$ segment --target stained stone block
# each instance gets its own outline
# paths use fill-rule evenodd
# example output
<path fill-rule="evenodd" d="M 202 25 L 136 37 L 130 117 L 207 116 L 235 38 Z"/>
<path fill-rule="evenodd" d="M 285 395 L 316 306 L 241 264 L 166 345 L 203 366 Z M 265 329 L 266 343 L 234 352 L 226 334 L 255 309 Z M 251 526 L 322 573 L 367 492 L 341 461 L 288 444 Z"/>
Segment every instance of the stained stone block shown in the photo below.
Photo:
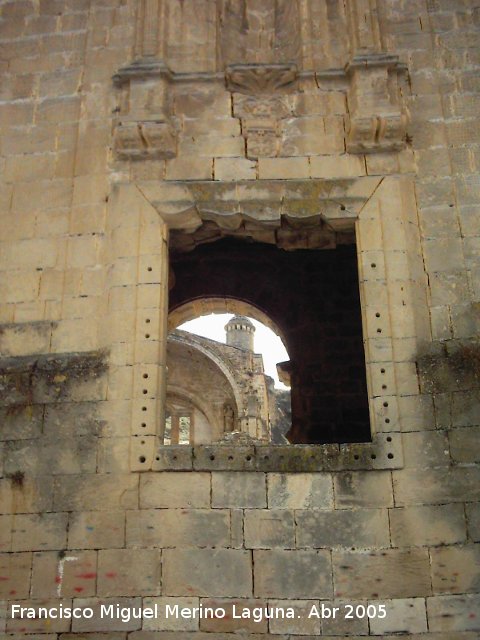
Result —
<path fill-rule="evenodd" d="M 272 473 L 267 476 L 268 486 L 268 506 L 272 509 L 328 509 L 333 507 L 333 491 L 331 475 L 329 474 L 300 473 L 296 474 L 284 474 Z"/>
<path fill-rule="evenodd" d="M 388 507 L 393 506 L 393 493 L 391 483 L 391 477 L 389 472 L 347 472 L 334 475 L 335 507 L 341 509 L 355 507 Z"/>
<path fill-rule="evenodd" d="M 127 524 L 126 529 L 127 547 L 182 547 L 186 546 L 207 547 L 229 546 L 230 538 L 230 515 L 228 510 L 186 509 L 151 509 L 136 511 L 127 511 Z"/>
<path fill-rule="evenodd" d="M 160 591 L 160 568 L 161 558 L 160 551 L 154 550 L 138 549 L 134 550 L 128 549 L 108 549 L 99 551 L 97 592 L 100 597 L 121 596 L 133 596 L 140 593 L 144 595 L 158 595 Z"/>
<path fill-rule="evenodd" d="M 332 593 L 330 554 L 326 551 L 286 550 L 260 550 L 254 551 L 255 589 L 255 595 L 259 597 L 290 598 L 330 598 Z"/>
<path fill-rule="evenodd" d="M 408 599 L 384 600 L 377 603 L 385 605 L 387 615 L 383 618 L 375 617 L 370 620 L 370 627 L 372 635 L 381 635 L 387 633 L 396 633 L 400 634 L 411 633 L 427 633 L 427 622 L 426 607 L 424 598 L 410 598 Z"/>
<path fill-rule="evenodd" d="M 393 471 L 393 480 L 396 506 L 431 504 L 444 504 L 450 502 L 462 502 L 469 501 L 474 502 L 480 500 L 480 469 L 469 467 L 455 467 L 451 468 L 424 470 L 416 469 L 405 471 Z"/>
<path fill-rule="evenodd" d="M 367 509 L 360 511 L 337 510 L 333 511 L 296 511 L 296 533 L 297 547 L 314 548 L 334 548 L 339 547 L 372 548 L 389 546 L 390 540 L 389 535 L 388 514 L 386 509 Z"/>
<path fill-rule="evenodd" d="M 267 549 L 275 547 L 288 548 L 295 548 L 295 531 L 294 516 L 292 511 L 282 510 L 260 510 L 254 509 L 245 511 L 244 529 L 245 533 L 245 547 L 254 549 L 263 548 Z"/>
<path fill-rule="evenodd" d="M 480 545 L 468 545 L 466 546 L 457 546 L 443 547 L 431 550 L 432 574 L 432 587 L 435 594 L 442 594 L 449 593 L 453 594 L 476 593 L 480 588 Z"/>
<path fill-rule="evenodd" d="M 212 506 L 215 508 L 266 508 L 266 479 L 264 473 L 248 472 L 234 472 L 230 473 L 214 472 L 212 475 Z"/>
<path fill-rule="evenodd" d="M 176 596 L 192 595 L 222 597 L 247 597 L 252 595 L 251 557 L 250 552 L 242 550 L 220 549 L 168 549 L 163 552 L 163 567 L 162 582 L 165 595 Z"/>
<path fill-rule="evenodd" d="M 3 578 L 0 582 L 0 598 L 6 600 L 13 595 L 18 599 L 27 598 L 30 591 L 30 579 L 32 559 L 32 553 L 4 553 L 0 554 L 0 574 Z"/>
<path fill-rule="evenodd" d="M 210 473 L 177 473 L 159 472 L 161 473 L 142 474 L 140 480 L 140 508 L 208 508 L 210 504 Z"/>
<path fill-rule="evenodd" d="M 428 553 L 427 549 L 409 550 L 390 549 L 381 551 L 369 552 L 334 552 L 333 559 L 335 590 L 336 597 L 349 598 L 407 598 L 427 595 L 431 593 L 430 568 Z"/>
<path fill-rule="evenodd" d="M 427 598 L 427 608 L 429 627 L 431 632 L 445 631 L 445 640 L 456 640 L 464 637 L 461 631 L 480 630 L 480 619 L 477 612 L 480 611 L 480 594 L 473 594 L 471 595 L 463 595 L 441 596 Z M 457 634 L 451 634 L 456 631 L 460 632 Z M 470 639 L 470 635 L 464 635 L 466 637 Z M 473 633 L 472 638 L 476 638 Z"/>
<path fill-rule="evenodd" d="M 458 504 L 443 505 L 397 508 L 389 510 L 392 544 L 397 547 L 416 546 L 431 546 L 464 542 L 466 537 L 466 528 L 463 505 Z"/>

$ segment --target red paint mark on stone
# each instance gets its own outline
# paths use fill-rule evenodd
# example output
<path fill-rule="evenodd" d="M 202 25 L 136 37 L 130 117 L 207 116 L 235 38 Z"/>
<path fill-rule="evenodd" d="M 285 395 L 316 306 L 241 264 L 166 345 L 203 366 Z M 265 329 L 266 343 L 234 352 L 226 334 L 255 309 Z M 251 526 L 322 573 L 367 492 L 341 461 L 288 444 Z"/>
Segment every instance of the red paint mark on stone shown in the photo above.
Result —
<path fill-rule="evenodd" d="M 87 572 L 80 574 L 76 574 L 76 576 L 75 577 L 83 579 L 93 579 L 95 578 L 97 574 L 94 572 Z"/>
<path fill-rule="evenodd" d="M 10 590 L 9 595 L 14 595 L 18 592 L 14 589 L 12 590 Z"/>
<path fill-rule="evenodd" d="M 469 619 L 474 619 L 476 618 L 476 614 L 472 613 L 469 614 Z"/>
<path fill-rule="evenodd" d="M 112 578 L 117 577 L 117 573 L 115 572 L 108 572 L 104 574 L 106 575 L 105 576 L 109 578 Z"/>
<path fill-rule="evenodd" d="M 55 579 L 55 583 L 57 584 L 61 584 L 62 581 L 62 577 L 60 575 L 56 575 Z"/>
<path fill-rule="evenodd" d="M 4 576 L 0 576 L 0 581 L 5 581 L 9 580 L 9 577 Z"/>
<path fill-rule="evenodd" d="M 78 593 L 80 593 L 85 589 L 82 587 L 74 587 L 74 591 Z"/>

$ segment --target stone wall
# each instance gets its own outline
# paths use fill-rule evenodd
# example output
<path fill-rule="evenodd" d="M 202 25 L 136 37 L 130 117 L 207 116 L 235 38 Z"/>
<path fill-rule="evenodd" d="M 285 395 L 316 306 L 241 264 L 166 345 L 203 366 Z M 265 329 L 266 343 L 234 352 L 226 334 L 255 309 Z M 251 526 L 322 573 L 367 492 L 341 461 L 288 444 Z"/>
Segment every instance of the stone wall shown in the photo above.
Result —
<path fill-rule="evenodd" d="M 245 79 L 235 67 L 225 81 L 225 50 L 232 37 L 224 39 L 219 57 L 214 38 L 225 3 L 172 0 L 167 22 L 151 0 L 1 0 L 0 121 L 0 266 L 2 473 L 0 484 L 0 596 L 6 609 L 13 603 L 36 605 L 163 604 L 294 604 L 298 611 L 315 603 L 386 604 L 387 618 L 267 620 L 259 623 L 231 620 L 83 620 L 1 619 L 9 638 L 69 639 L 91 633 L 92 640 L 167 640 L 222 640 L 240 629 L 257 636 L 394 637 L 401 632 L 412 640 L 473 640 L 479 633 L 480 514 L 478 329 L 479 277 L 478 8 L 472 0 L 378 0 L 377 12 L 369 13 L 361 0 L 337 7 L 336 3 L 299 1 L 293 18 L 284 2 L 276 24 L 252 2 L 247 5 L 273 33 L 277 57 L 263 44 L 266 64 L 296 60 L 298 74 L 289 90 L 250 102 L 238 88 Z M 395 468 L 379 468 L 369 454 L 355 470 L 353 452 L 344 469 L 323 465 L 310 472 L 264 471 L 255 463 L 246 471 L 197 471 L 155 471 L 157 426 L 163 422 L 169 226 L 183 246 L 237 232 L 281 247 L 315 249 L 351 242 L 356 221 L 371 418 L 377 434 L 401 440 L 404 461 Z M 128 66 L 141 54 L 166 59 L 172 72 L 147 69 L 139 79 Z M 252 64 L 255 28 L 235 54 Z M 377 56 L 375 77 L 364 78 L 365 51 Z M 169 34 L 144 30 L 158 18 Z M 229 29 L 242 24 L 242 12 L 232 13 Z M 384 55 L 398 55 L 405 68 Z"/>

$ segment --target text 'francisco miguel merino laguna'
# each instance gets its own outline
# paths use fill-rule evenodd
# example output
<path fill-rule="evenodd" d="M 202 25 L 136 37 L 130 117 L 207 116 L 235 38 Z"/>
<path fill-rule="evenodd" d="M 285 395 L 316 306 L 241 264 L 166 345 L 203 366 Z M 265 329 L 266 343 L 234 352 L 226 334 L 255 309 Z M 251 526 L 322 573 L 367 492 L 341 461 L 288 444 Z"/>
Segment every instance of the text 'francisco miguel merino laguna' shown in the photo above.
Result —
<path fill-rule="evenodd" d="M 256 607 L 252 608 L 238 606 L 232 603 L 228 610 L 222 607 L 205 607 L 201 605 L 197 607 L 187 607 L 176 604 L 165 604 L 161 606 L 155 603 L 150 607 L 127 607 L 116 604 L 100 604 L 99 609 L 94 610 L 90 607 L 67 607 L 62 605 L 47 607 L 24 607 L 18 604 L 12 604 L 10 611 L 11 618 L 32 619 L 90 619 L 95 617 L 117 619 L 127 624 L 131 619 L 153 619 L 157 618 L 196 619 L 221 619 L 229 617 L 236 619 L 251 619 L 256 622 L 260 622 L 265 619 L 290 619 L 300 617 L 293 607 Z M 322 612 L 320 607 L 313 605 L 306 617 L 322 618 Z"/>

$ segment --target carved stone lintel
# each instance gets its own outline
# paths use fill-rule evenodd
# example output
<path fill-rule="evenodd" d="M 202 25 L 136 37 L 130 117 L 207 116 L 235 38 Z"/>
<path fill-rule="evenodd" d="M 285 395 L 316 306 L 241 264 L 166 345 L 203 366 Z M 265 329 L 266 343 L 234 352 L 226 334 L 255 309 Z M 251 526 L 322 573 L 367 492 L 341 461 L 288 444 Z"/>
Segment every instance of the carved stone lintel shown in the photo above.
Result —
<path fill-rule="evenodd" d="M 298 70 L 296 64 L 237 64 L 228 66 L 226 70 L 226 81 L 228 90 L 242 93 L 251 94 L 271 93 L 280 90 L 284 91 L 293 87 L 298 75 Z"/>
<path fill-rule="evenodd" d="M 407 116 L 402 104 L 398 83 L 398 75 L 401 67 L 396 56 L 384 54 L 371 54 L 356 57 L 347 67 L 346 71 L 350 81 L 350 85 L 348 93 L 349 121 L 349 129 L 347 137 L 347 152 L 352 153 L 366 153 L 402 150 L 406 145 L 406 136 Z"/>
<path fill-rule="evenodd" d="M 145 159 L 154 159 L 171 158 L 176 155 L 176 140 L 175 135 L 170 125 L 166 122 L 140 122 L 133 121 L 129 122 L 119 122 L 116 127 L 114 133 L 114 149 L 117 155 L 121 159 L 128 159 L 132 160 Z"/>

